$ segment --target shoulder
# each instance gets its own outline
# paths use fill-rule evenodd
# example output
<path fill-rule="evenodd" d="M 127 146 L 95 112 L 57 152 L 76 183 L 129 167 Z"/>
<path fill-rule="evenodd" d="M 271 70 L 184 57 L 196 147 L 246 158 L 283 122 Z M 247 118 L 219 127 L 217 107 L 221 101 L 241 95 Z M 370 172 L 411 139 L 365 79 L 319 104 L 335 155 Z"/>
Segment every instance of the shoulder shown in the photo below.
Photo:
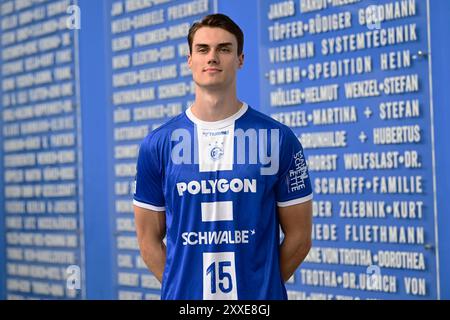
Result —
<path fill-rule="evenodd" d="M 278 129 L 280 134 L 280 139 L 288 139 L 297 138 L 291 128 L 267 115 L 261 112 L 254 109 L 249 106 L 248 115 L 248 121 L 253 125 L 263 129 Z"/>
<path fill-rule="evenodd" d="M 163 148 L 164 145 L 169 142 L 173 131 L 179 128 L 186 127 L 187 123 L 185 119 L 185 115 L 184 112 L 180 114 L 169 120 L 160 126 L 153 130 L 143 139 L 141 143 L 141 147 L 149 149 L 158 149 Z"/>

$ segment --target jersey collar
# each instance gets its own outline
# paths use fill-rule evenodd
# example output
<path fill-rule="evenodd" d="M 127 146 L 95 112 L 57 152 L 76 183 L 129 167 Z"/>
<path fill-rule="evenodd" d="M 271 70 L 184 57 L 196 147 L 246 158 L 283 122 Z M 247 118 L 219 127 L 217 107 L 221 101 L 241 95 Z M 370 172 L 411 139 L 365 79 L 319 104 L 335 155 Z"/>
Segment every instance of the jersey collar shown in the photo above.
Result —
<path fill-rule="evenodd" d="M 248 108 L 248 106 L 244 101 L 240 109 L 234 114 L 224 119 L 216 121 L 204 121 L 199 119 L 193 114 L 191 110 L 191 105 L 186 111 L 186 116 L 199 127 L 214 129 L 217 129 L 226 127 L 232 124 L 246 112 Z"/>

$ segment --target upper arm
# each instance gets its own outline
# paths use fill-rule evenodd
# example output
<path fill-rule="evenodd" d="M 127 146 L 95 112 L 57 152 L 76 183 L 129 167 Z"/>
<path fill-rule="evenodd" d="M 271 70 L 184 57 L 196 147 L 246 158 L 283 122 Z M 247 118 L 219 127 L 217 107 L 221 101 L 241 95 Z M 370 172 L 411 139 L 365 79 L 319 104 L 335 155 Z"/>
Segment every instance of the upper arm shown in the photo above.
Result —
<path fill-rule="evenodd" d="M 152 135 L 148 135 L 140 145 L 136 168 L 135 188 L 133 200 L 134 204 L 142 208 L 152 211 L 165 211 L 165 203 L 163 187 L 163 165 L 159 156 L 161 152 L 157 142 L 159 140 Z"/>
<path fill-rule="evenodd" d="M 281 137 L 279 158 L 279 170 L 275 187 L 275 194 L 278 207 L 290 207 L 307 202 L 307 201 L 312 199 L 312 188 L 305 156 L 300 142 L 293 132 L 288 128 Z M 299 206 L 302 208 L 306 206 Z M 291 208 L 290 211 L 295 210 Z"/>
<path fill-rule="evenodd" d="M 299 204 L 283 207 L 278 207 L 278 213 L 280 225 L 282 229 L 283 233 L 288 234 L 294 236 L 303 241 L 311 242 L 312 220 L 312 200 L 310 200 Z"/>
<path fill-rule="evenodd" d="M 142 240 L 147 241 L 162 241 L 164 238 L 166 233 L 165 216 L 165 211 L 156 211 L 140 207 L 134 205 L 134 209 L 135 223 L 138 240 L 140 243 Z"/>
<path fill-rule="evenodd" d="M 136 179 L 135 190 L 133 199 L 134 207 L 135 225 L 139 244 L 151 244 L 161 242 L 164 238 L 166 233 L 165 200 L 162 186 L 163 184 L 162 164 L 159 155 L 158 138 L 153 134 L 149 134 L 140 145 L 136 169 Z"/>

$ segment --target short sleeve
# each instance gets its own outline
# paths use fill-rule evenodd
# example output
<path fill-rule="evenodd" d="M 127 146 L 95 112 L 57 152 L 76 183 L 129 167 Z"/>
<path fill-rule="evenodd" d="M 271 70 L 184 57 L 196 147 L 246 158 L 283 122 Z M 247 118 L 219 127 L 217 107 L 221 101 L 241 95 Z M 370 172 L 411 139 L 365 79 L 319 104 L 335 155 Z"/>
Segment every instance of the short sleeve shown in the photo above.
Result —
<path fill-rule="evenodd" d="M 281 138 L 280 155 L 280 162 L 278 180 L 276 186 L 276 199 L 278 207 L 284 207 L 302 203 L 312 199 L 313 197 L 311 184 L 307 165 L 303 149 L 300 142 L 290 128 L 287 128 Z"/>
<path fill-rule="evenodd" d="M 135 190 L 133 204 L 139 207 L 156 211 L 165 211 L 165 202 L 163 193 L 162 182 L 163 177 L 162 170 L 162 165 L 159 160 L 159 155 L 162 153 L 158 151 L 155 137 L 150 135 L 141 143 L 137 162 L 136 171 Z"/>

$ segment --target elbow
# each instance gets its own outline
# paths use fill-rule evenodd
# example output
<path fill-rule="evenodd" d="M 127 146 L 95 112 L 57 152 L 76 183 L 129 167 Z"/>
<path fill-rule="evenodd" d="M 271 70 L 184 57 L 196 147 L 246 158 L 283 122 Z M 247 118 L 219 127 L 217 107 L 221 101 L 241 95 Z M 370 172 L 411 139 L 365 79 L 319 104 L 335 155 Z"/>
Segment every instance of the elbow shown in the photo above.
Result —
<path fill-rule="evenodd" d="M 312 246 L 312 242 L 311 237 L 307 237 L 309 238 L 304 238 L 299 241 L 297 246 L 296 255 L 299 259 L 303 260 L 306 257 L 310 250 Z"/>
<path fill-rule="evenodd" d="M 150 256 L 159 249 L 160 249 L 162 241 L 160 242 L 155 240 L 153 241 L 142 241 L 139 243 L 139 247 L 142 255 Z"/>
<path fill-rule="evenodd" d="M 140 254 L 143 260 L 148 267 L 152 270 L 155 265 L 161 260 L 161 255 L 164 251 L 161 245 L 148 245 L 140 247 Z"/>
<path fill-rule="evenodd" d="M 140 241 L 138 241 L 141 257 L 145 259 L 143 260 L 150 259 L 151 259 L 158 246 L 156 241 L 155 241 L 148 239 L 140 239 Z"/>
<path fill-rule="evenodd" d="M 312 241 L 310 237 L 305 245 L 305 249 L 306 253 L 310 253 L 309 252 L 312 246 Z"/>
<path fill-rule="evenodd" d="M 302 248 L 303 246 L 303 252 L 304 250 L 307 254 L 309 252 L 312 246 L 312 242 L 311 238 L 308 239 L 303 242 Z"/>

